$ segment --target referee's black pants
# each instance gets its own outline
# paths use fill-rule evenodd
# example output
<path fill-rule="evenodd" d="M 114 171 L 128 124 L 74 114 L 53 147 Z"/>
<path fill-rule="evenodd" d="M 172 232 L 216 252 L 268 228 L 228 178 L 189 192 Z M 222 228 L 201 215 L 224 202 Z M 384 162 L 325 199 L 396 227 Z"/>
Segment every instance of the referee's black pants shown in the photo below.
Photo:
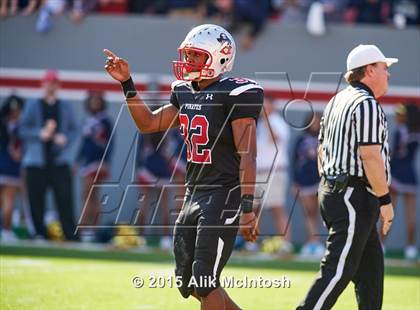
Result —
<path fill-rule="evenodd" d="M 305 298 L 296 309 L 329 309 L 333 307 L 337 299 L 350 282 L 354 282 L 357 301 L 359 309 L 382 309 L 384 266 L 383 253 L 376 226 L 379 215 L 379 201 L 375 196 L 368 192 L 363 182 L 353 179 L 342 192 L 334 192 L 330 187 L 328 182 L 323 178 L 321 181 L 318 193 L 322 217 L 329 231 L 326 254 L 321 261 L 320 271 Z"/>

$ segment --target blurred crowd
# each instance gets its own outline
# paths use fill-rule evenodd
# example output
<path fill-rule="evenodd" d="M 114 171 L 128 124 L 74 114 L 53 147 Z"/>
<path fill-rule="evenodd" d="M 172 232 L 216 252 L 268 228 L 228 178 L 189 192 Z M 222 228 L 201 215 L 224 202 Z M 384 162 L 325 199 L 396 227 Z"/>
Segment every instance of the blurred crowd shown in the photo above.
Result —
<path fill-rule="evenodd" d="M 420 25 L 420 0 L 213 0 L 101 0 L 0 0 L 0 18 L 10 17 L 19 14 L 26 15 L 37 14 L 36 30 L 43 33 L 47 32 L 52 28 L 54 16 L 67 14 L 73 22 L 79 23 L 90 13 L 109 14 L 125 14 L 166 15 L 171 17 L 192 18 L 200 21 L 211 18 L 213 23 L 220 23 L 232 32 L 243 32 L 241 43 L 242 48 L 246 50 L 252 47 L 255 39 L 263 30 L 267 22 L 290 24 L 306 23 L 309 32 L 318 35 L 325 33 L 325 23 L 334 22 L 349 24 L 362 23 L 391 25 L 397 28 L 404 28 L 408 25 Z"/>
<path fill-rule="evenodd" d="M 92 91 L 84 101 L 85 119 L 77 120 L 71 103 L 58 98 L 57 93 L 60 87 L 60 81 L 57 71 L 48 70 L 42 80 L 43 98 L 27 100 L 14 95 L 7 97 L 0 106 L 0 176 L 1 242 L 15 242 L 21 239 L 29 239 L 35 242 L 56 241 L 109 242 L 119 247 L 138 247 L 145 243 L 145 229 L 149 229 L 150 219 L 160 215 L 160 247 L 166 251 L 172 248 L 170 210 L 180 210 L 185 190 L 183 186 L 186 166 L 186 149 L 178 130 L 174 129 L 167 133 L 140 134 L 136 142 L 134 183 L 138 185 L 143 199 L 138 199 L 139 205 L 129 223 L 106 230 L 99 228 L 104 223 L 100 189 L 99 185 L 109 180 L 114 146 L 112 117 L 108 113 L 107 104 L 102 93 Z M 298 250 L 292 242 L 290 208 L 286 208 L 286 200 L 290 187 L 303 212 L 306 234 L 306 240 L 299 250 L 300 257 L 319 259 L 325 250 L 320 234 L 321 221 L 317 201 L 317 190 L 319 179 L 317 167 L 317 150 L 320 113 L 308 113 L 300 129 L 290 125 L 278 112 L 272 98 L 266 96 L 257 129 L 257 164 L 256 195 L 259 211 L 268 214 L 261 223 L 262 227 L 270 226 L 265 221 L 272 221 L 273 233 L 264 237 L 257 243 L 247 243 L 238 235 L 236 249 L 254 252 L 262 251 L 282 256 L 292 255 Z M 418 186 L 415 163 L 416 154 L 420 141 L 420 109 L 414 104 L 401 104 L 396 107 L 391 164 L 393 175 L 391 188 L 394 204 L 401 195 L 405 206 L 407 237 L 405 256 L 411 259 L 417 258 L 416 239 L 416 193 Z M 175 184 L 173 196 L 182 199 L 172 199 L 162 187 L 168 184 Z M 75 195 L 74 185 L 75 177 L 80 178 L 81 194 L 79 198 Z M 299 130 L 299 135 L 292 146 L 290 139 L 292 127 Z M 69 150 L 76 142 L 78 150 L 75 163 Z M 47 201 L 47 191 L 52 191 L 54 200 L 52 204 Z M 81 211 L 77 212 L 75 199 L 80 199 Z"/>

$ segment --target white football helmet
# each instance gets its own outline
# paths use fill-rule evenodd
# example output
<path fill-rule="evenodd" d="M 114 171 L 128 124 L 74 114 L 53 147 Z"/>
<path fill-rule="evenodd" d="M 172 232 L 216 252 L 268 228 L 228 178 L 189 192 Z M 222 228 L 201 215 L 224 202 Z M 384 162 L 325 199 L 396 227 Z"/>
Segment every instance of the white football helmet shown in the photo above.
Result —
<path fill-rule="evenodd" d="M 233 38 L 230 33 L 220 26 L 211 24 L 205 24 L 196 27 L 191 30 L 178 48 L 180 57 L 178 61 L 173 61 L 173 70 L 177 80 L 196 81 L 203 79 L 209 79 L 217 77 L 221 74 L 232 70 L 236 51 L 236 46 Z M 186 59 L 186 51 L 193 51 L 205 53 L 207 57 L 204 64 L 193 64 Z"/>

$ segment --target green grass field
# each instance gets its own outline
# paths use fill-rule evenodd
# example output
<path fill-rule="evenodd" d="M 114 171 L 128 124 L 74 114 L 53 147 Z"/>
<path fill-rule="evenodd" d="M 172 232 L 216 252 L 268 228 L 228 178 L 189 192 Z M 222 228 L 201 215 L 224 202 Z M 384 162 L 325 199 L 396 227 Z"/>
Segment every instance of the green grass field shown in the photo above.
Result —
<path fill-rule="evenodd" d="M 0 309 L 199 309 L 198 302 L 193 299 L 183 299 L 175 288 L 149 288 L 148 276 L 152 275 L 157 276 L 169 276 L 173 274 L 173 266 L 170 255 L 155 253 L 148 254 L 119 252 L 93 252 L 59 249 L 29 248 L 6 247 L 2 246 L 0 260 L 1 283 L 0 294 Z M 236 288 L 227 290 L 236 302 L 245 309 L 294 309 L 307 290 L 317 271 L 318 264 L 314 263 L 267 261 L 252 262 L 235 257 L 221 275 L 225 277 L 232 276 L 242 279 L 245 274 L 250 278 L 261 276 L 265 278 L 281 278 L 285 275 L 291 282 L 291 288 Z M 383 309 L 420 309 L 420 272 L 418 267 L 387 267 L 386 272 L 384 303 Z M 336 303 L 335 309 L 357 309 L 352 283 Z M 135 289 L 131 280 L 135 275 L 145 278 L 145 287 Z"/>

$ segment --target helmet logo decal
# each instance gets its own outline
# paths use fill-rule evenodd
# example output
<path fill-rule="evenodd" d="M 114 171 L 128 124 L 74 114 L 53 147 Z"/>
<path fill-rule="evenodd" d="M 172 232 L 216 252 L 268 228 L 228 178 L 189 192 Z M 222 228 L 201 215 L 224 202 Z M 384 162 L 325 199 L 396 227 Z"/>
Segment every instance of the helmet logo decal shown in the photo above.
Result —
<path fill-rule="evenodd" d="M 230 55 L 231 53 L 232 47 L 231 45 L 227 45 L 223 47 L 220 51 L 220 53 L 224 54 L 225 55 Z"/>
<path fill-rule="evenodd" d="M 220 33 L 219 38 L 217 38 L 217 41 L 221 43 L 222 45 L 225 41 L 226 43 L 227 41 L 228 45 L 231 45 L 232 43 L 228 36 L 224 33 Z"/>

